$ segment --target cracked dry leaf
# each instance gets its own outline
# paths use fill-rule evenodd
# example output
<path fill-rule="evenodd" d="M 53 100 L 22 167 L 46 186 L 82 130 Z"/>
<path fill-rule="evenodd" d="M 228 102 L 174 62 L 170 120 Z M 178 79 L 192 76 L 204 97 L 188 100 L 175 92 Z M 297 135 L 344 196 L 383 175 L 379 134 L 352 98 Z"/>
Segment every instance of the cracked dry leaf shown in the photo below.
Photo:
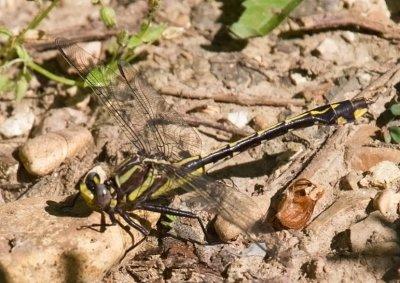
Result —
<path fill-rule="evenodd" d="M 310 218 L 313 212 L 316 203 L 322 196 L 324 192 L 322 188 L 318 187 L 308 180 L 306 179 L 299 179 L 294 182 L 288 190 L 280 202 L 278 206 L 278 210 L 276 217 L 279 221 L 281 225 L 287 228 L 296 229 L 301 229 L 306 225 Z"/>

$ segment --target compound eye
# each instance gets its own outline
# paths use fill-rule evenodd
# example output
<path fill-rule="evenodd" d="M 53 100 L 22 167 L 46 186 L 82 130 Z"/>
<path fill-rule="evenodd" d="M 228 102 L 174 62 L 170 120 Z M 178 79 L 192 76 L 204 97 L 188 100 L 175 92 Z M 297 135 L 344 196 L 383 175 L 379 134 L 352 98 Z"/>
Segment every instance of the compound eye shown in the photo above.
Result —
<path fill-rule="evenodd" d="M 111 199 L 111 195 L 109 191 L 105 185 L 104 184 L 100 184 L 95 186 L 95 202 L 97 205 L 103 209 L 107 207 L 110 203 Z"/>
<path fill-rule="evenodd" d="M 95 172 L 90 172 L 86 177 L 85 183 L 87 187 L 90 191 L 94 191 L 95 190 L 97 185 L 99 185 L 101 180 L 100 179 L 100 175 Z"/>

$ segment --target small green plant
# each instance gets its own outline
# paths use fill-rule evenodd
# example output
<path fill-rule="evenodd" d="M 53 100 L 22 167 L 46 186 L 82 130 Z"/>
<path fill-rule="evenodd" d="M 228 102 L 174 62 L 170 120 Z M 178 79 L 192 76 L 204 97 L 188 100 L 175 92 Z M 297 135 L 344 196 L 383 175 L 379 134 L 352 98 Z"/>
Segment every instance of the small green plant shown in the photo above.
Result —
<path fill-rule="evenodd" d="M 28 88 L 32 75 L 32 71 L 40 74 L 53 81 L 72 86 L 86 86 L 84 83 L 57 75 L 46 69 L 34 61 L 28 52 L 24 47 L 24 42 L 25 36 L 28 31 L 35 30 L 44 18 L 56 7 L 60 0 L 53 0 L 46 8 L 42 9 L 22 31 L 15 35 L 8 29 L 0 26 L 0 37 L 1 41 L 0 50 L 0 93 L 9 92 L 13 92 L 16 100 L 21 100 L 24 96 Z M 153 16 L 158 4 L 157 0 L 149 0 L 149 10 L 148 15 L 138 32 L 131 35 L 128 31 L 122 30 L 117 35 L 114 46 L 109 47 L 109 52 L 112 56 L 107 65 L 112 66 L 116 66 L 117 60 L 132 61 L 136 56 L 134 52 L 135 48 L 143 44 L 150 44 L 159 39 L 166 27 L 162 24 L 158 25 L 153 23 Z M 99 12 L 101 20 L 107 28 L 116 28 L 117 24 L 117 19 L 116 14 L 113 8 L 105 5 L 100 0 L 93 0 L 92 3 L 99 6 Z M 14 74 L 10 75 L 7 71 L 11 67 L 17 64 L 20 66 Z M 95 69 L 91 75 L 94 77 L 99 70 Z"/>
<path fill-rule="evenodd" d="M 398 103 L 392 105 L 389 110 L 392 117 L 391 118 L 389 122 L 387 127 L 383 129 L 383 134 L 385 142 L 389 143 L 392 142 L 399 144 L 400 142 L 400 128 L 399 124 L 397 120 L 400 116 L 400 103 Z"/>

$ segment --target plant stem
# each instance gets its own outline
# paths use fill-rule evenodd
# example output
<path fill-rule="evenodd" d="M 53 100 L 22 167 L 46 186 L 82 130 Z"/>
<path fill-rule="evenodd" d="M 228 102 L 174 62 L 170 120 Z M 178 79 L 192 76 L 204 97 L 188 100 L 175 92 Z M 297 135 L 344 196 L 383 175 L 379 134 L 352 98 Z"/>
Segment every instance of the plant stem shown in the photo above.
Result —
<path fill-rule="evenodd" d="M 23 37 L 28 30 L 35 29 L 40 23 L 50 12 L 60 1 L 61 0 L 53 0 L 49 6 L 43 10 L 38 13 L 33 19 L 18 35 L 16 39 L 17 42 L 19 42 Z"/>
<path fill-rule="evenodd" d="M 0 65 L 0 71 L 4 70 L 17 63 L 23 62 L 23 60 L 19 58 L 15 58 L 17 59 L 14 59 L 5 63 L 2 65 Z"/>
<path fill-rule="evenodd" d="M 27 62 L 27 66 L 33 70 L 52 80 L 66 85 L 75 86 L 82 86 L 82 84 L 80 82 L 63 77 L 56 75 L 45 69 L 39 65 L 32 61 L 28 61 L 30 62 Z"/>

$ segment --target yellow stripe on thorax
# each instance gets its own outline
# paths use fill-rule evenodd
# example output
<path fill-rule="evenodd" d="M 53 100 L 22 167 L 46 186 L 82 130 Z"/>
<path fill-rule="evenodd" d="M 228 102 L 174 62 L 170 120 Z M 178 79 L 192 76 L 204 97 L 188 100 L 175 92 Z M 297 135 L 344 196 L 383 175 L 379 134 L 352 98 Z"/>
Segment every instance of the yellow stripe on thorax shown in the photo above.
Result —
<path fill-rule="evenodd" d="M 129 194 L 128 199 L 128 201 L 132 201 L 131 202 L 135 200 L 140 196 L 148 189 L 150 188 L 153 183 L 155 179 L 155 176 L 157 173 L 156 169 L 151 168 L 148 173 L 146 177 L 146 178 L 142 184 Z"/>
<path fill-rule="evenodd" d="M 137 165 L 133 166 L 132 167 L 122 175 L 118 176 L 120 175 L 115 176 L 115 180 L 117 184 L 118 187 L 121 187 L 132 175 L 133 174 L 137 171 L 141 169 L 141 167 Z"/>

